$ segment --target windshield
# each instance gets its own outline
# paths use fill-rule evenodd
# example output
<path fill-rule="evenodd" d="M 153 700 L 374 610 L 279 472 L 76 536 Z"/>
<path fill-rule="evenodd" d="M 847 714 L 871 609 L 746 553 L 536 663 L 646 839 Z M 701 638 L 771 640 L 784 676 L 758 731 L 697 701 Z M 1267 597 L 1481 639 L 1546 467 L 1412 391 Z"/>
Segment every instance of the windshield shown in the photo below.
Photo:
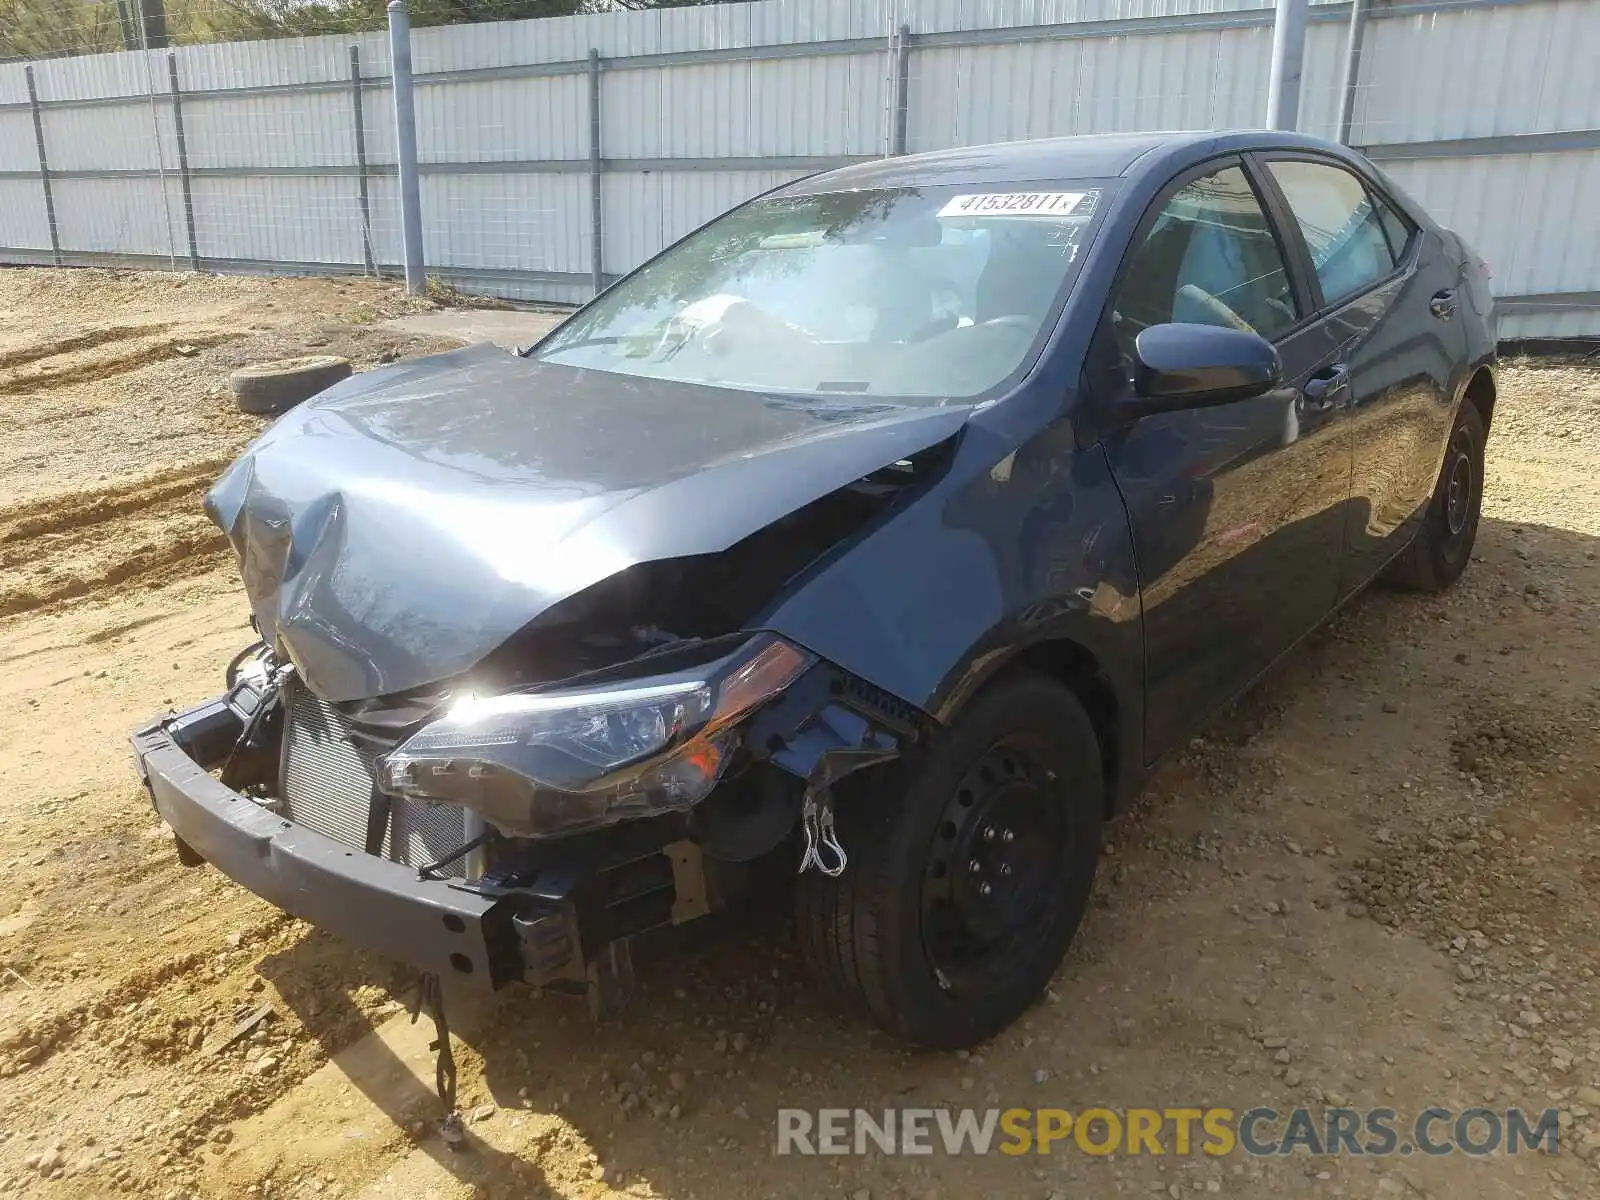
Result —
<path fill-rule="evenodd" d="M 539 345 L 537 359 L 569 366 L 743 390 L 962 400 L 985 394 L 1026 366 L 1075 274 L 1100 208 L 1102 187 L 1059 183 L 1033 191 L 1006 190 L 1005 185 L 893 189 L 767 197 L 718 219 L 600 296 Z"/>

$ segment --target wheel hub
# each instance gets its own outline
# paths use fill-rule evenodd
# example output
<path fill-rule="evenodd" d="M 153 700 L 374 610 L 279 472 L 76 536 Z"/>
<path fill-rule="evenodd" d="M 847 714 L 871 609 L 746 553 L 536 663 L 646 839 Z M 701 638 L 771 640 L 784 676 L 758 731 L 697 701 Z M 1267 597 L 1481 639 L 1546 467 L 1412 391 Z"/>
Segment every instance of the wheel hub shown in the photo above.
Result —
<path fill-rule="evenodd" d="M 1037 790 L 1027 781 L 1001 785 L 981 807 L 976 805 L 958 837 L 955 861 L 961 867 L 955 874 L 954 898 L 957 908 L 965 914 L 970 924 L 990 937 L 1004 936 L 1007 926 L 1016 920 L 1018 905 L 1025 906 L 1036 871 L 1039 843 L 1037 824 L 1028 810 L 1038 804 Z"/>
<path fill-rule="evenodd" d="M 1448 532 L 1452 537 L 1461 534 L 1467 523 L 1471 508 L 1472 488 L 1472 466 L 1469 454 L 1457 447 L 1448 478 L 1445 511 Z"/>
<path fill-rule="evenodd" d="M 924 928 L 930 956 L 946 978 L 967 973 L 980 985 L 985 964 L 1006 951 L 1033 925 L 1045 907 L 1067 835 L 1058 805 L 1050 804 L 1043 780 L 1024 754 L 1014 748 L 998 747 L 977 763 L 954 791 L 941 817 L 924 875 Z"/>

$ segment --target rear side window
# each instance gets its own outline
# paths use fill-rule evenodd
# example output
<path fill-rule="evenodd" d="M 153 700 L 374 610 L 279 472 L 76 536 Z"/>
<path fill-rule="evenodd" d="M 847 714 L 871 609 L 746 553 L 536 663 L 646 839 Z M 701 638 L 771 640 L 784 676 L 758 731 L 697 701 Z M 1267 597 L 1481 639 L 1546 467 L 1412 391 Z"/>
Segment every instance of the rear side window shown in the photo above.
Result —
<path fill-rule="evenodd" d="M 1374 194 L 1373 199 L 1396 262 L 1404 260 L 1415 228 L 1407 218 L 1403 216 L 1380 196 Z"/>
<path fill-rule="evenodd" d="M 1365 289 L 1394 270 L 1397 259 L 1380 213 L 1360 178 L 1341 167 L 1302 161 L 1271 161 L 1268 168 L 1282 190 L 1308 246 L 1325 301 L 1331 304 Z"/>
<path fill-rule="evenodd" d="M 1295 322 L 1297 313 L 1280 246 L 1257 197 L 1243 171 L 1235 165 L 1183 184 L 1166 202 L 1144 239 L 1131 251 L 1112 306 L 1113 324 L 1123 350 L 1130 350 L 1138 333 L 1151 325 L 1172 322 L 1211 324 L 1256 332 L 1268 337 Z"/>

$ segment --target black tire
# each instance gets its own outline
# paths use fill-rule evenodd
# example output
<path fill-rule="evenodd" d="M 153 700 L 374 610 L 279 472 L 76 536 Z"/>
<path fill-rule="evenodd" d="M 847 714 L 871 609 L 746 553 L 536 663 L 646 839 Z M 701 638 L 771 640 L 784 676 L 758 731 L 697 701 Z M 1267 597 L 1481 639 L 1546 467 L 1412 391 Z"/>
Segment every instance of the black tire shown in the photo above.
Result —
<path fill-rule="evenodd" d="M 1010 1024 L 1041 994 L 1059 963 L 1086 910 L 1099 853 L 1104 793 L 1099 747 L 1091 722 L 1071 690 L 1046 677 L 1020 673 L 992 684 L 975 697 L 940 738 L 871 788 L 843 789 L 835 809 L 840 839 L 850 860 L 838 879 L 810 870 L 797 883 L 797 922 L 802 955 L 818 985 L 838 1002 L 907 1042 L 935 1049 L 962 1049 L 984 1041 Z"/>
<path fill-rule="evenodd" d="M 1385 578 L 1394 585 L 1411 590 L 1431 592 L 1443 591 L 1461 575 L 1470 560 L 1480 518 L 1484 473 L 1484 423 L 1475 405 L 1469 401 L 1462 402 L 1453 427 L 1440 475 L 1421 527 L 1411 545 L 1390 565 Z"/>
<path fill-rule="evenodd" d="M 282 413 L 349 376 L 353 372 L 349 360 L 338 356 L 324 355 L 276 361 L 238 368 L 229 375 L 229 382 L 238 410 L 257 415 L 274 415 Z"/>

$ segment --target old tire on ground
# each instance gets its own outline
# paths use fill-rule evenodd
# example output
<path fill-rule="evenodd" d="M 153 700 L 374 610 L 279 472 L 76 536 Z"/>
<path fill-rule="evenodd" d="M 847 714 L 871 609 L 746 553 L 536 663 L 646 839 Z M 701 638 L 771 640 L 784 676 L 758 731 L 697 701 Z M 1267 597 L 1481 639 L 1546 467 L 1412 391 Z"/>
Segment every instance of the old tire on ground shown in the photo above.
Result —
<path fill-rule="evenodd" d="M 984 688 L 936 740 L 868 787 L 842 788 L 836 804 L 838 831 L 850 861 L 838 879 L 810 870 L 797 881 L 797 925 L 802 954 L 814 979 L 830 996 L 905 1041 L 938 1050 L 970 1047 L 996 1034 L 1019 1016 L 1043 991 L 1083 917 L 1099 853 L 1104 790 L 1098 742 L 1092 724 L 1073 693 L 1054 679 L 1019 673 Z"/>
<path fill-rule="evenodd" d="M 1451 435 L 1435 491 L 1424 516 L 1422 526 L 1411 545 L 1390 565 L 1385 578 L 1396 586 L 1419 591 L 1441 591 L 1458 579 L 1469 561 L 1479 522 L 1482 499 L 1485 431 L 1480 412 L 1470 400 L 1461 404 Z"/>
<path fill-rule="evenodd" d="M 305 357 L 251 365 L 234 370 L 228 378 L 239 411 L 261 415 L 278 414 L 317 394 L 350 375 L 352 370 L 349 360 L 336 356 L 323 355 Z"/>

